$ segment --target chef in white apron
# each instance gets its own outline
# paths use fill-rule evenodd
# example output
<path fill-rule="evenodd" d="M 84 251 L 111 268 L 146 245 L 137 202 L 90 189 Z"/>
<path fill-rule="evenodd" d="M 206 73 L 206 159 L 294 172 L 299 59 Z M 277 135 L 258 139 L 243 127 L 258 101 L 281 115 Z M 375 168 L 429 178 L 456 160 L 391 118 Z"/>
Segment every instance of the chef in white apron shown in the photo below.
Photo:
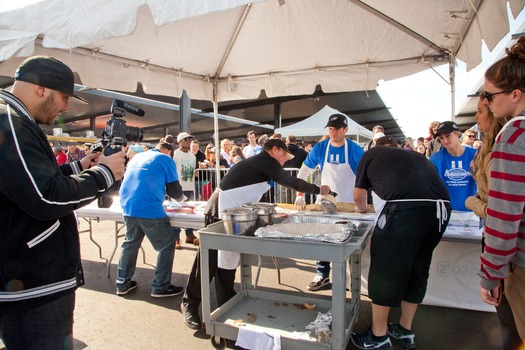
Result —
<path fill-rule="evenodd" d="M 345 140 L 344 149 L 345 159 L 343 163 L 330 162 L 329 155 L 330 144 L 326 149 L 324 160 L 321 173 L 321 185 L 327 185 L 337 193 L 336 200 L 339 202 L 344 202 L 353 203 L 353 191 L 355 183 L 355 174 L 350 165 L 348 159 L 348 141 Z"/>
<path fill-rule="evenodd" d="M 356 211 L 363 212 L 367 207 L 368 190 L 373 190 L 374 204 L 378 216 L 368 245 L 370 254 L 369 265 L 362 258 L 363 268 L 369 267 L 367 285 L 368 295 L 372 303 L 372 325 L 367 332 L 352 334 L 352 341 L 356 347 L 363 349 L 374 342 L 381 344 L 391 344 L 388 334 L 403 332 L 405 348 L 416 348 L 415 335 L 411 330 L 413 318 L 418 306 L 424 300 L 433 251 L 439 242 L 447 226 L 451 208 L 448 190 L 436 171 L 432 163 L 421 154 L 400 149 L 396 140 L 388 136 L 378 139 L 375 147 L 366 152 L 360 162 L 356 175 L 354 198 Z M 401 306 L 401 315 L 399 323 L 388 324 L 390 308 Z"/>
<path fill-rule="evenodd" d="M 219 217 L 221 217 L 223 211 L 232 208 L 239 207 L 243 204 L 248 203 L 254 203 L 259 202 L 263 194 L 270 189 L 270 185 L 266 182 L 263 182 L 255 184 L 241 187 L 229 190 L 221 191 L 219 193 Z M 227 270 L 234 270 L 239 266 L 240 258 L 240 253 L 236 252 L 223 251 L 219 250 L 218 253 L 218 267 Z"/>
<path fill-rule="evenodd" d="M 327 185 L 337 194 L 335 201 L 353 203 L 353 191 L 355 183 L 355 174 L 358 163 L 364 152 L 362 148 L 354 142 L 346 138 L 346 133 L 348 130 L 348 120 L 346 116 L 338 113 L 330 116 L 326 125 L 330 138 L 320 142 L 314 146 L 298 173 L 298 177 L 305 180 L 313 171 L 317 166 L 321 167 L 321 181 L 322 185 Z M 312 282 L 308 284 L 307 289 L 313 291 L 318 290 L 329 284 L 330 266 L 330 262 L 326 262 L 318 261 L 316 274 Z M 300 210 L 305 209 L 306 203 L 301 194 L 298 194 L 295 203 Z"/>
<path fill-rule="evenodd" d="M 220 182 L 219 187 L 209 198 L 205 211 L 206 226 L 221 219 L 221 213 L 227 209 L 240 206 L 245 203 L 252 202 L 258 202 L 263 194 L 269 189 L 268 181 L 274 181 L 279 184 L 297 191 L 313 194 L 328 195 L 331 189 L 327 186 L 319 187 L 292 176 L 282 168 L 283 164 L 294 156 L 288 152 L 286 143 L 278 139 L 270 139 L 264 144 L 262 152 L 238 163 L 227 172 Z M 210 277 L 215 281 L 215 287 L 217 303 L 221 305 L 235 295 L 234 287 L 235 271 L 239 264 L 239 254 L 209 249 L 209 263 L 208 268 Z M 201 278 L 200 251 L 196 255 L 186 286 L 186 290 L 182 298 L 181 311 L 186 326 L 193 329 L 200 329 L 201 325 L 199 310 L 201 299 Z"/>

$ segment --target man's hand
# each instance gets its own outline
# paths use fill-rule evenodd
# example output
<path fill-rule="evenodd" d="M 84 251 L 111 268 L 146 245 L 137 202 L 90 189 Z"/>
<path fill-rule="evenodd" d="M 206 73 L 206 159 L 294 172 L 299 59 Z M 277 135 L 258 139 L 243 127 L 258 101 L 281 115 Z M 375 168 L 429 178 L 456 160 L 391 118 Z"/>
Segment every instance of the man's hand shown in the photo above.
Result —
<path fill-rule="evenodd" d="M 331 190 L 329 186 L 327 185 L 321 185 L 320 188 L 320 195 L 323 196 L 330 194 Z"/>
<path fill-rule="evenodd" d="M 100 153 L 92 153 L 88 155 L 87 155 L 80 160 L 81 165 L 83 170 L 89 169 L 90 168 L 98 163 L 98 158 L 103 154 L 99 152 Z"/>
<path fill-rule="evenodd" d="M 104 155 L 99 156 L 98 161 L 99 164 L 103 164 L 110 168 L 116 181 L 122 178 L 124 174 L 125 168 L 124 166 L 126 153 L 123 150 L 105 157 Z"/>
<path fill-rule="evenodd" d="M 305 210 L 306 208 L 306 203 L 303 195 L 297 195 L 296 199 L 295 200 L 295 204 L 298 210 Z"/>
<path fill-rule="evenodd" d="M 368 207 L 369 206 L 365 206 L 364 209 L 359 209 L 358 205 L 356 204 L 354 207 L 354 212 L 359 213 L 365 213 L 367 211 Z"/>

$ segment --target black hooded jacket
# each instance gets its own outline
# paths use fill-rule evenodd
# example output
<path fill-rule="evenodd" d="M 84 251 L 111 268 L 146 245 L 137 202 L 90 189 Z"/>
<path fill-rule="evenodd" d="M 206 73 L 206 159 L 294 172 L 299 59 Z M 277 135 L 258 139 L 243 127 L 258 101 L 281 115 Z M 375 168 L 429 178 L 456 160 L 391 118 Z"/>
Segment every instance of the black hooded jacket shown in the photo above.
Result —
<path fill-rule="evenodd" d="M 84 283 L 80 255 L 80 249 L 77 219 L 73 210 L 88 204 L 113 184 L 114 180 L 111 170 L 102 164 L 83 171 L 79 161 L 58 166 L 46 136 L 22 102 L 12 94 L 0 90 L 0 158 L 2 162 L 2 170 L 0 174 L 0 308 L 10 305 L 38 304 L 71 292 Z"/>

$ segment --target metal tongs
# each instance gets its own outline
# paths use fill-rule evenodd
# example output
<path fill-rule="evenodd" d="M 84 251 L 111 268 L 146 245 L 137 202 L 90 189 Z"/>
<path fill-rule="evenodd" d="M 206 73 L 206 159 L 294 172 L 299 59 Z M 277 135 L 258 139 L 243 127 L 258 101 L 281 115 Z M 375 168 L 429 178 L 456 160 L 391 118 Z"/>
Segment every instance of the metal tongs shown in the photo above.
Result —
<path fill-rule="evenodd" d="M 325 198 L 324 198 L 320 200 L 319 204 L 321 208 L 325 214 L 332 214 L 336 213 L 337 210 L 335 197 L 338 195 L 336 192 L 330 191 L 330 193 L 326 196 L 330 196 L 334 199 L 332 200 Z"/>

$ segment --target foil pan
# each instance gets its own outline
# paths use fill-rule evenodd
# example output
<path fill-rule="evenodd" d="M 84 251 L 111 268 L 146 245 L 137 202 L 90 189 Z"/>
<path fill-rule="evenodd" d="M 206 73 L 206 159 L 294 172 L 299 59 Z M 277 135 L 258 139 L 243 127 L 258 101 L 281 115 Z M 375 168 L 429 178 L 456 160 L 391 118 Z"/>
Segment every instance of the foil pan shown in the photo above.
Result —
<path fill-rule="evenodd" d="M 266 238 L 303 241 L 316 242 L 343 243 L 347 242 L 358 229 L 358 224 L 346 219 L 336 218 L 332 218 L 317 216 L 298 215 L 290 217 L 282 222 L 282 223 L 259 228 L 255 231 L 255 235 L 262 238 Z"/>

